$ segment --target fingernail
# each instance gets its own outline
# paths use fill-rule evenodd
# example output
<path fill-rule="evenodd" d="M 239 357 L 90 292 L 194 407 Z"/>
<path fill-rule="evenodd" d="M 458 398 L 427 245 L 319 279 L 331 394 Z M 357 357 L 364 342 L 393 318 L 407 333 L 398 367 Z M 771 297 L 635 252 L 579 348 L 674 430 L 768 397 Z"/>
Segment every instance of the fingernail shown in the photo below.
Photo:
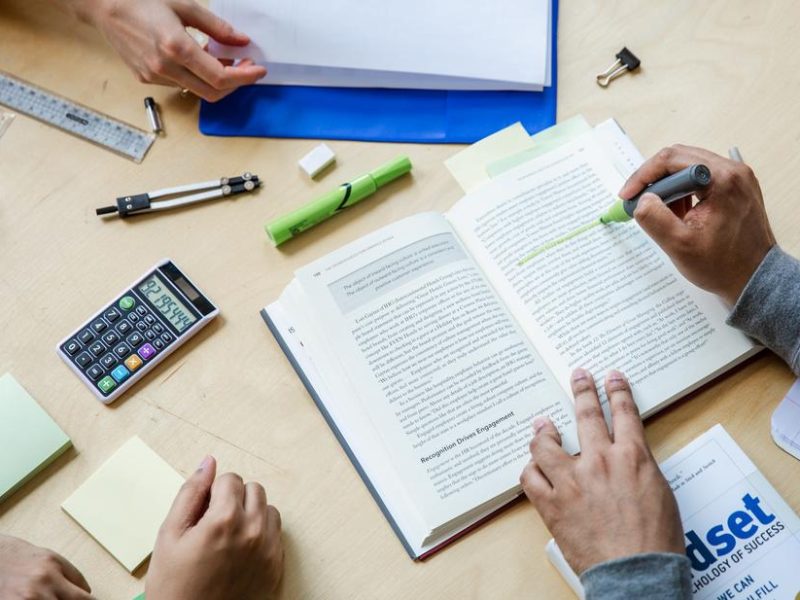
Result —
<path fill-rule="evenodd" d="M 626 383 L 626 379 L 624 375 L 620 372 L 616 370 L 611 370 L 608 374 L 608 381 L 611 383 Z"/>
<path fill-rule="evenodd" d="M 577 382 L 588 380 L 590 376 L 588 372 L 585 369 L 580 368 L 573 370 L 572 377 L 572 381 Z"/>
<path fill-rule="evenodd" d="M 540 416 L 536 416 L 533 421 L 533 427 L 534 433 L 538 433 L 541 429 L 545 427 L 549 421 L 548 417 Z"/>
<path fill-rule="evenodd" d="M 197 471 L 202 471 L 206 469 L 210 466 L 212 459 L 211 455 L 206 455 L 198 467 Z"/>

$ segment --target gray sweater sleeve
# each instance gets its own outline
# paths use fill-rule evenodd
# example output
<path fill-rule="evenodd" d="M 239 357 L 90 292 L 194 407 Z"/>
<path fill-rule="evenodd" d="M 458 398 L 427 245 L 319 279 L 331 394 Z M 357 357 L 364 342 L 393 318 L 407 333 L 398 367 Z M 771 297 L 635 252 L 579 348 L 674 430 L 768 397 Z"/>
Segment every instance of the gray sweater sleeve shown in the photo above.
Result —
<path fill-rule="evenodd" d="M 586 600 L 628 600 L 634 598 L 646 598 L 650 600 L 690 600 L 692 596 L 691 573 L 690 562 L 685 555 L 670 553 L 646 553 L 604 562 L 587 569 L 580 577 L 585 592 Z"/>
<path fill-rule="evenodd" d="M 767 254 L 745 287 L 728 318 L 728 324 L 744 332 L 772 350 L 788 364 L 795 374 L 800 375 L 800 262 L 783 251 L 776 245 Z"/>

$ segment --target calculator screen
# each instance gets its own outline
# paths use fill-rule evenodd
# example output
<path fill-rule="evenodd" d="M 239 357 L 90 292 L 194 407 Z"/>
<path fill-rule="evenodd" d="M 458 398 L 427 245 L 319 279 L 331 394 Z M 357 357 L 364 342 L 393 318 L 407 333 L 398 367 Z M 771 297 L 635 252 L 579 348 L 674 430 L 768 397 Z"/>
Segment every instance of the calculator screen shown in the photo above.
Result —
<path fill-rule="evenodd" d="M 194 323 L 197 319 L 187 307 L 154 275 L 147 279 L 140 285 L 138 289 L 153 306 L 175 327 L 179 333 Z"/>

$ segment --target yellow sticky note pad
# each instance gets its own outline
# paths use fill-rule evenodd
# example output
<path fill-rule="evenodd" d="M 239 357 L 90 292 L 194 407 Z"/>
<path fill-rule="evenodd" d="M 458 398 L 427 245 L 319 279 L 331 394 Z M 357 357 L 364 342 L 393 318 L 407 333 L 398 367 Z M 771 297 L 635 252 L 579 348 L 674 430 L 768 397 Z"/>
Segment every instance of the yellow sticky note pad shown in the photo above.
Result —
<path fill-rule="evenodd" d="M 0 503 L 26 482 L 51 463 L 71 446 L 70 439 L 14 378 L 10 373 L 0 376 Z"/>
<path fill-rule="evenodd" d="M 62 504 L 62 508 L 123 565 L 131 573 L 145 561 L 152 551 L 159 530 L 184 479 L 167 463 L 138 437 L 133 437 L 127 442 L 92 475 Z"/>

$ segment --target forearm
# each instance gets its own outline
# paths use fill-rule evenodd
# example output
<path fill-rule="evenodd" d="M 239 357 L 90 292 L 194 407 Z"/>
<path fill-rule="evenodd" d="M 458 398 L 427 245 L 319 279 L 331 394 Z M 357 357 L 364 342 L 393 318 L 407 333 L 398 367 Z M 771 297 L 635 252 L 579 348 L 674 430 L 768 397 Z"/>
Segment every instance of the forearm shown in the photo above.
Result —
<path fill-rule="evenodd" d="M 690 563 L 685 555 L 670 553 L 647 553 L 609 561 L 593 566 L 584 572 L 580 578 L 585 591 L 586 600 L 628 600 L 632 598 L 646 598 L 650 600 L 689 600 L 692 596 Z"/>
<path fill-rule="evenodd" d="M 784 252 L 776 245 L 768 253 L 745 287 L 732 310 L 727 322 L 769 348 L 784 360 L 796 374 L 800 375 L 800 261 Z"/>

